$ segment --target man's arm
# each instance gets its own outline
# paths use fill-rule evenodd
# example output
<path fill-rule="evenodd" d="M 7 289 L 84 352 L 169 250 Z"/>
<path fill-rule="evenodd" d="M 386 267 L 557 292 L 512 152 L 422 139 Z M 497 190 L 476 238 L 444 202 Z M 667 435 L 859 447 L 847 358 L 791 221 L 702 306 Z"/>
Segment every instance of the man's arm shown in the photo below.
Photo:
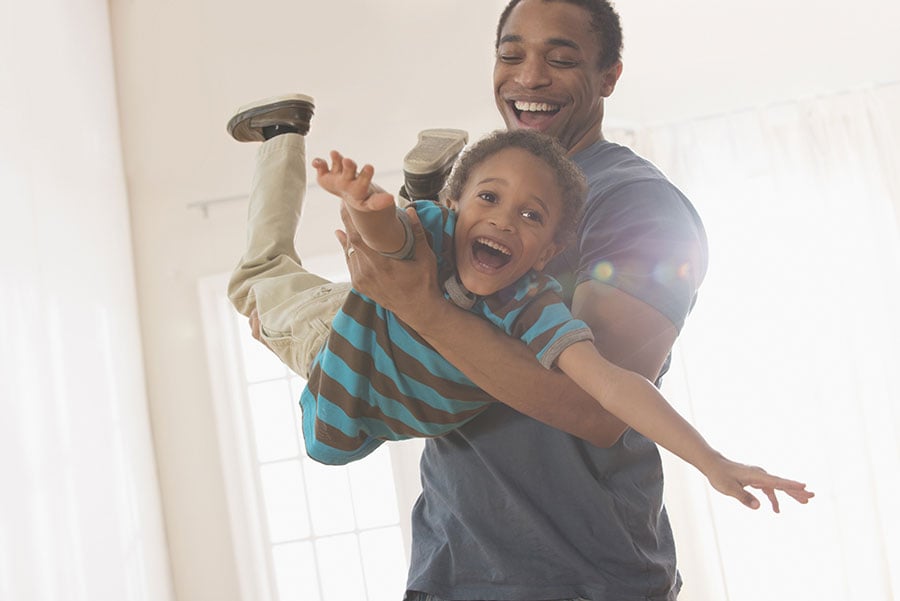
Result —
<path fill-rule="evenodd" d="M 442 355 L 490 395 L 524 414 L 600 446 L 612 446 L 626 429 L 625 424 L 607 412 L 589 395 L 562 373 L 543 368 L 525 345 L 476 315 L 459 308 L 443 298 L 438 284 L 434 259 L 414 212 L 409 212 L 416 240 L 415 257 L 409 261 L 390 261 L 365 248 L 350 221 L 345 220 L 350 241 L 358 251 L 348 263 L 355 288 L 392 311 L 421 335 Z M 655 380 L 676 336 L 675 327 L 662 314 L 640 301 L 612 287 L 594 282 L 587 282 L 576 288 L 572 312 L 593 329 L 599 352 L 619 366 L 639 373 L 651 381 Z"/>

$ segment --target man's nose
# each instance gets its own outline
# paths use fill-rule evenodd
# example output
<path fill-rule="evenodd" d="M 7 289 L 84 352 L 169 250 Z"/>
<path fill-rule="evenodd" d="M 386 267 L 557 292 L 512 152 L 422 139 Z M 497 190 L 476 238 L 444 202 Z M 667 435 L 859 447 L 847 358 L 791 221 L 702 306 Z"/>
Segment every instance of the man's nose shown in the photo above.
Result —
<path fill-rule="evenodd" d="M 540 57 L 527 57 L 521 63 L 516 66 L 515 81 L 524 88 L 532 89 L 550 85 L 550 77 L 548 65 Z"/>

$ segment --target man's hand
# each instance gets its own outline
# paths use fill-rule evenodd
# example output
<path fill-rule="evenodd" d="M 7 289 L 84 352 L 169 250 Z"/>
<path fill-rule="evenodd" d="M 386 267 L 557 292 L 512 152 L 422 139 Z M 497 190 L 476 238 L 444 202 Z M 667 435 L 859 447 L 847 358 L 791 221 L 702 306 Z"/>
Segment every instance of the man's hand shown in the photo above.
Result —
<path fill-rule="evenodd" d="M 414 258 L 409 260 L 398 260 L 385 257 L 365 245 L 346 210 L 342 208 L 341 214 L 346 230 L 335 232 L 345 251 L 353 285 L 355 289 L 397 315 L 402 320 L 423 335 L 428 328 L 433 308 L 443 300 L 437 276 L 436 260 L 414 208 L 406 209 L 415 239 Z"/>
<path fill-rule="evenodd" d="M 261 324 L 257 310 L 253 308 L 248 319 L 253 338 L 260 342 L 270 350 L 272 350 L 261 336 Z"/>

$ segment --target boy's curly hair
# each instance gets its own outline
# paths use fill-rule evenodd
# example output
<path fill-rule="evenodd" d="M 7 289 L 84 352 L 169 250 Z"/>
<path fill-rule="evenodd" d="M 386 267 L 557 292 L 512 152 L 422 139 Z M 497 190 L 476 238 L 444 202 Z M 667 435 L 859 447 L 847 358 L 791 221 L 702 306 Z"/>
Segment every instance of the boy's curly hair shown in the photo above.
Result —
<path fill-rule="evenodd" d="M 447 185 L 447 191 L 451 199 L 460 199 L 472 171 L 483 162 L 499 152 L 511 148 L 518 148 L 524 150 L 545 163 L 556 175 L 556 182 L 560 189 L 563 201 L 560 219 L 554 238 L 557 243 L 566 244 L 573 238 L 586 201 L 587 187 L 584 176 L 578 166 L 566 156 L 565 149 L 554 139 L 544 134 L 528 130 L 498 130 L 484 137 L 464 152 L 455 164 Z"/>

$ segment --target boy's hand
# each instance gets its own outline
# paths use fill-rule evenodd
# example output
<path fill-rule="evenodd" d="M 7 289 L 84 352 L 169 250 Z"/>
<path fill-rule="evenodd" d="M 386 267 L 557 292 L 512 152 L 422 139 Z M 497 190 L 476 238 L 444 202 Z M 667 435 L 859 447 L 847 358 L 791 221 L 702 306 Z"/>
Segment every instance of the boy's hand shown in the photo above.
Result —
<path fill-rule="evenodd" d="M 317 182 L 325 190 L 341 198 L 352 211 L 365 212 L 379 211 L 394 207 L 394 200 L 392 195 L 372 184 L 375 169 L 370 165 L 365 165 L 361 171 L 357 171 L 357 165 L 353 160 L 344 157 L 336 151 L 330 151 L 331 163 L 330 167 L 325 159 L 315 158 L 311 164 L 317 173 Z"/>
<path fill-rule="evenodd" d="M 806 484 L 792 480 L 782 478 L 769 474 L 761 468 L 742 464 L 731 461 L 723 457 L 706 475 L 714 488 L 724 494 L 736 498 L 751 509 L 758 509 L 760 504 L 756 497 L 744 488 L 750 487 L 762 490 L 768 498 L 775 513 L 780 513 L 779 503 L 775 491 L 780 490 L 802 504 L 806 504 L 814 496 L 813 492 L 806 490 Z"/>

